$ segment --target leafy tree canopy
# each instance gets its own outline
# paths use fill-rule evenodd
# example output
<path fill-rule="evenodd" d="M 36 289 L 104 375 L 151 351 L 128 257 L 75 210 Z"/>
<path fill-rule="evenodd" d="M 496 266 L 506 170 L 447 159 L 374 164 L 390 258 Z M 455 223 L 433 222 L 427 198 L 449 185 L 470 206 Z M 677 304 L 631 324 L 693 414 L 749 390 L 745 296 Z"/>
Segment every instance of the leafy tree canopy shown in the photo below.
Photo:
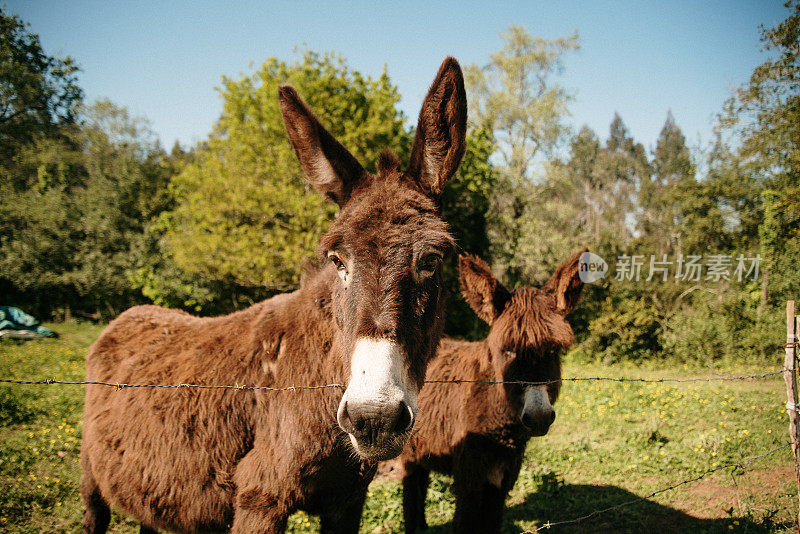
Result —
<path fill-rule="evenodd" d="M 470 121 L 478 127 L 493 133 L 502 165 L 517 182 L 529 176 L 536 156 L 547 157 L 569 131 L 563 120 L 567 114 L 567 105 L 572 98 L 568 92 L 551 78 L 562 70 L 562 57 L 565 53 L 579 48 L 577 33 L 565 38 L 549 40 L 533 36 L 522 26 L 512 25 L 503 35 L 504 45 L 501 50 L 491 55 L 488 63 L 482 66 L 472 65 L 466 68 L 465 74 L 470 102 Z"/>
<path fill-rule="evenodd" d="M 404 157 L 411 145 L 402 114 L 394 108 L 400 97 L 385 71 L 375 80 L 349 68 L 343 58 L 306 51 L 299 60 L 289 63 L 271 57 L 254 74 L 237 79 L 224 78 L 220 91 L 224 104 L 223 113 L 206 145 L 174 181 L 178 205 L 165 216 L 167 241 L 178 266 L 190 275 L 252 287 L 261 286 L 278 292 L 297 286 L 302 261 L 310 255 L 335 212 L 334 206 L 327 202 L 307 185 L 285 133 L 277 99 L 277 86 L 283 83 L 292 83 L 305 98 L 326 126 L 368 169 L 373 168 L 380 150 L 389 147 Z"/>
<path fill-rule="evenodd" d="M 78 67 L 70 56 L 61 59 L 50 56 L 42 49 L 38 35 L 31 33 L 27 25 L 17 16 L 7 14 L 0 6 L 0 170 L 6 170 L 20 148 L 38 136 L 52 134 L 54 126 L 74 122 L 77 107 L 82 100 L 82 91 L 77 84 Z M 26 185 L 17 180 L 16 186 Z"/>

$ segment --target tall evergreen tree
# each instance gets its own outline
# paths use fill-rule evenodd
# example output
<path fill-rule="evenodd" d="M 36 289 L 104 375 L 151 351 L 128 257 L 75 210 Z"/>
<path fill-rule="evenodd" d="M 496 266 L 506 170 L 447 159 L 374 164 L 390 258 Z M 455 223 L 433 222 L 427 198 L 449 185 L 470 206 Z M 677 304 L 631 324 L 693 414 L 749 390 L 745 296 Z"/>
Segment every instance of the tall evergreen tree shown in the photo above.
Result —
<path fill-rule="evenodd" d="M 604 235 L 600 235 L 600 242 L 613 242 L 613 248 L 619 250 L 628 244 L 632 236 L 634 211 L 637 199 L 636 194 L 642 183 L 650 179 L 650 166 L 643 146 L 632 138 L 620 116 L 616 112 L 609 129 L 609 136 L 606 142 L 605 150 L 601 151 L 595 166 L 595 177 L 600 195 L 605 230 Z"/>
<path fill-rule="evenodd" d="M 672 113 L 668 112 L 666 120 L 657 140 L 652 161 L 652 176 L 643 177 L 639 189 L 639 202 L 641 210 L 639 225 L 640 230 L 648 236 L 648 240 L 652 245 L 653 251 L 659 258 L 666 254 L 681 254 L 683 250 L 683 237 L 680 227 L 685 219 L 684 206 L 681 206 L 681 193 L 691 189 L 694 181 L 695 168 L 692 162 L 690 152 L 680 127 L 676 124 Z"/>

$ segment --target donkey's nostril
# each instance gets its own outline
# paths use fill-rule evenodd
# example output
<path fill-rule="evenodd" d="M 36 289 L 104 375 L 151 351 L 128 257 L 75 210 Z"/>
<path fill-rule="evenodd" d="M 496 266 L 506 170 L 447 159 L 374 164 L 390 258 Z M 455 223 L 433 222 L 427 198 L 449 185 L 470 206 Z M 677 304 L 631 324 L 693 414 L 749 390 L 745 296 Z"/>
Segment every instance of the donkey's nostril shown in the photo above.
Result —
<path fill-rule="evenodd" d="M 529 413 L 523 413 L 521 417 L 521 422 L 527 427 L 531 427 L 533 423 L 532 418 Z"/>
<path fill-rule="evenodd" d="M 414 415 L 412 409 L 403 401 L 399 402 L 396 420 L 394 427 L 395 432 L 402 433 L 410 430 L 414 424 Z"/>
<path fill-rule="evenodd" d="M 348 411 L 347 402 L 343 402 L 338 414 L 337 415 L 337 420 L 341 428 L 346 432 L 352 435 L 355 431 L 355 429 L 349 413 Z"/>
<path fill-rule="evenodd" d="M 551 410 L 549 412 L 541 413 L 537 416 L 529 412 L 525 412 L 521 414 L 520 419 L 524 426 L 537 432 L 546 432 L 549 427 L 555 421 L 555 411 Z"/>

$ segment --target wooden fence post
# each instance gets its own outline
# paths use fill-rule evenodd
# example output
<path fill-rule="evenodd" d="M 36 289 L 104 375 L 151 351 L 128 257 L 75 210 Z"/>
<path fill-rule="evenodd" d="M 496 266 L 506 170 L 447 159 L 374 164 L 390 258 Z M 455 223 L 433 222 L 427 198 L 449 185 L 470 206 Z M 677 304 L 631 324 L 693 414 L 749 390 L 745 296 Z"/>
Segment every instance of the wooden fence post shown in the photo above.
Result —
<path fill-rule="evenodd" d="M 789 431 L 792 441 L 792 445 L 795 461 L 795 471 L 798 482 L 798 503 L 800 511 L 800 457 L 799 453 L 800 439 L 797 422 L 798 402 L 797 375 L 797 319 L 795 315 L 795 301 L 791 300 L 787 302 L 787 333 L 785 349 L 784 374 L 788 401 L 786 405 L 789 422 Z M 800 533 L 800 512 L 797 518 L 797 528 Z"/>

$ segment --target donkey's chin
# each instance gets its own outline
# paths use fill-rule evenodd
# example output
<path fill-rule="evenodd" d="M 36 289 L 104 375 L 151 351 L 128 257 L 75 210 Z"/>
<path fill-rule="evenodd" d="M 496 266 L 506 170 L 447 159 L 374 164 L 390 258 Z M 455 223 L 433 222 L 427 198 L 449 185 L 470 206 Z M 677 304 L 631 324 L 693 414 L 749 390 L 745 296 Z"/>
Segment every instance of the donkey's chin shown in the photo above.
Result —
<path fill-rule="evenodd" d="M 525 427 L 528 433 L 531 437 L 541 437 L 547 434 L 549 430 L 549 426 L 540 426 L 532 428 Z"/>
<path fill-rule="evenodd" d="M 378 462 L 393 459 L 400 455 L 411 434 L 410 430 L 401 434 L 391 436 L 373 443 L 360 442 L 351 434 L 347 434 L 355 451 L 361 459 L 370 462 Z"/>

